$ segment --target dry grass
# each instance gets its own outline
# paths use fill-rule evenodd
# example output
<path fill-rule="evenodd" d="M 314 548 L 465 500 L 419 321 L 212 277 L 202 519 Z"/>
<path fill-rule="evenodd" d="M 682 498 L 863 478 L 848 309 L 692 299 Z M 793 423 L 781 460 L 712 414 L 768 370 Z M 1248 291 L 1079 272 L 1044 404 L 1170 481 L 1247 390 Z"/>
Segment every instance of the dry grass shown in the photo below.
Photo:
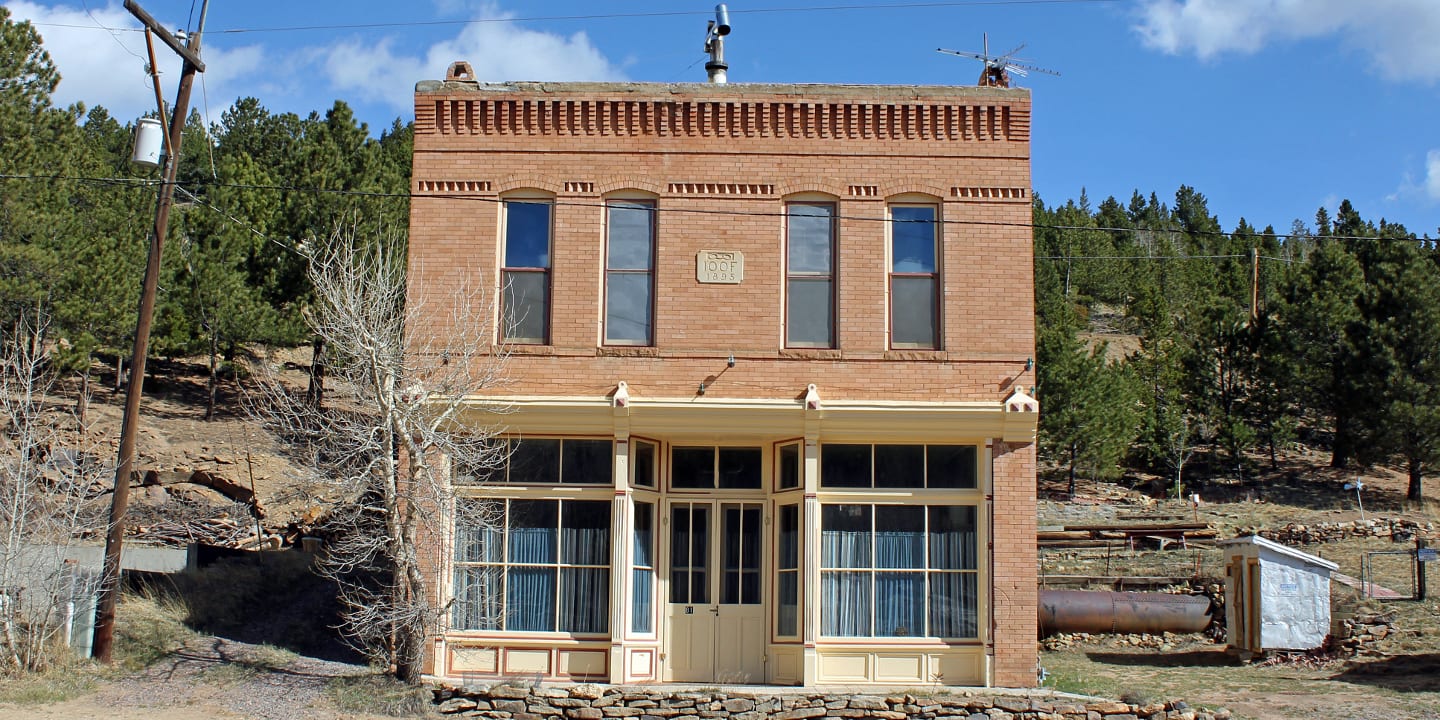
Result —
<path fill-rule="evenodd" d="M 62 702 L 88 694 L 96 688 L 95 676 L 101 669 L 87 661 L 76 660 L 72 663 L 54 666 L 43 672 L 16 677 L 0 676 L 0 704 L 11 704 L 29 706 Z"/>
<path fill-rule="evenodd" d="M 172 597 L 153 593 L 141 595 L 125 595 L 116 614 L 115 667 L 120 670 L 139 671 L 169 656 L 182 647 L 187 640 L 195 637 L 196 633 L 185 624 L 186 608 Z"/>
<path fill-rule="evenodd" d="M 435 715 L 431 691 L 426 687 L 419 687 L 402 683 L 386 675 L 369 675 L 338 678 L 330 682 L 327 688 L 327 694 L 336 707 L 342 711 L 365 713 L 395 717 L 427 717 Z"/>
<path fill-rule="evenodd" d="M 67 650 L 65 659 L 49 670 L 17 677 L 5 677 L 0 684 L 0 703 L 30 706 L 62 702 L 89 694 L 102 683 L 145 668 L 171 654 L 195 634 L 183 624 L 184 608 L 171 600 L 154 596 L 125 595 L 117 612 L 115 652 L 115 665 L 107 667 L 90 660 L 76 657 Z"/>
<path fill-rule="evenodd" d="M 1353 662 L 1336 661 L 1316 667 L 1306 664 L 1279 664 L 1271 666 L 1244 664 L 1216 644 L 1196 642 L 1164 653 L 1105 644 L 1042 654 L 1040 661 L 1051 677 L 1045 685 L 1064 691 L 1112 698 L 1142 697 L 1185 700 L 1193 706 L 1232 709 L 1242 718 L 1306 718 L 1319 716 L 1325 707 L 1361 708 L 1352 717 L 1400 720 L 1406 718 L 1433 718 L 1440 709 L 1440 693 L 1435 674 L 1440 665 L 1433 657 L 1425 666 L 1388 660 Z"/>
<path fill-rule="evenodd" d="M 1388 613 L 1400 631 L 1373 646 L 1380 655 L 1320 663 L 1309 661 L 1269 665 L 1245 664 L 1226 654 L 1223 647 L 1197 637 L 1164 652 L 1106 641 L 1042 653 L 1041 663 L 1051 676 L 1046 684 L 1067 691 L 1111 697 L 1183 698 L 1193 705 L 1230 708 L 1238 717 L 1267 720 L 1324 716 L 1369 719 L 1435 718 L 1440 712 L 1440 565 L 1432 566 L 1431 600 L 1373 600 L 1338 582 L 1332 583 L 1332 614 L 1336 619 L 1371 613 Z M 1342 487 L 1358 473 L 1332 470 L 1321 453 L 1305 453 L 1283 458 L 1279 469 L 1241 481 L 1216 479 L 1196 488 L 1204 501 L 1197 512 L 1188 503 L 1156 499 L 1112 485 L 1082 484 L 1079 503 L 1042 503 L 1040 524 L 1127 521 L 1207 521 L 1224 539 L 1294 523 L 1313 525 L 1359 520 L 1354 494 Z M 1044 574 L 1190 577 L 1197 575 L 1224 578 L 1223 552 L 1211 543 L 1198 543 L 1186 549 L 1128 551 L 1118 541 L 1113 547 L 1041 551 Z M 1339 564 L 1340 572 L 1360 579 L 1365 556 L 1370 555 L 1372 580 L 1402 594 L 1413 593 L 1412 564 L 1405 556 L 1382 554 L 1413 551 L 1413 541 L 1393 542 L 1388 538 L 1354 538 L 1300 548 Z M 1400 518 L 1440 525 L 1436 502 L 1412 503 L 1404 500 L 1405 478 L 1391 468 L 1364 473 L 1366 518 Z M 1054 497 L 1064 488 L 1051 479 L 1040 487 Z M 1428 490 L 1440 495 L 1440 479 L 1433 479 Z"/>

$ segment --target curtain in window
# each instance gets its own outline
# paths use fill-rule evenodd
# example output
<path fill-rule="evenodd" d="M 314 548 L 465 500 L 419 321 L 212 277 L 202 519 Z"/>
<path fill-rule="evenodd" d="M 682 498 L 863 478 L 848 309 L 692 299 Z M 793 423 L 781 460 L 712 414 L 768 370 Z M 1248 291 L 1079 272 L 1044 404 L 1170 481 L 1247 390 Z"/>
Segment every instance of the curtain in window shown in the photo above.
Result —
<path fill-rule="evenodd" d="M 862 637 L 871 635 L 871 574 L 867 572 L 823 572 L 821 578 L 822 634 L 830 636 L 849 637 Z"/>
<path fill-rule="evenodd" d="M 938 506 L 929 508 L 930 518 L 930 568 L 935 569 L 977 569 L 976 544 L 976 509 L 972 506 Z"/>
<path fill-rule="evenodd" d="M 557 526 L 557 501 L 520 501 L 511 501 L 509 523 L 509 563 L 552 564 L 556 562 Z"/>
<path fill-rule="evenodd" d="M 977 638 L 977 575 L 969 572 L 931 572 L 930 577 L 929 608 L 930 612 L 929 636 L 952 638 Z"/>
<path fill-rule="evenodd" d="M 653 535 L 654 505 L 646 503 L 636 503 L 634 509 L 634 529 L 632 587 L 633 598 L 632 611 L 632 632 L 641 633 L 653 633 L 653 584 L 654 580 Z"/>
<path fill-rule="evenodd" d="M 503 527 L 489 527 L 472 524 L 457 524 L 456 531 L 455 554 L 454 558 L 457 562 L 468 563 L 486 562 L 493 563 L 503 562 Z M 504 523 L 497 514 L 496 522 Z"/>
<path fill-rule="evenodd" d="M 653 532 L 652 528 L 653 506 L 646 504 L 637 504 L 635 510 L 634 553 L 633 558 L 634 565 L 644 567 L 653 567 Z"/>
<path fill-rule="evenodd" d="M 608 625 L 609 570 L 604 568 L 561 568 L 561 574 L 559 630 L 563 632 L 586 633 L 606 633 Z"/>
<path fill-rule="evenodd" d="M 875 541 L 876 567 L 887 568 L 925 569 L 925 507 L 880 506 L 875 509 L 876 523 Z"/>
<path fill-rule="evenodd" d="M 507 612 L 506 631 L 555 631 L 556 567 L 544 567 L 512 566 L 508 570 L 506 601 Z"/>
<path fill-rule="evenodd" d="M 781 636 L 795 636 L 798 632 L 798 607 L 799 539 L 799 505 L 787 505 L 779 507 L 777 565 L 779 570 L 777 592 L 777 634 Z M 794 445 L 790 445 L 790 449 L 799 449 Z"/>
<path fill-rule="evenodd" d="M 822 568 L 871 568 L 871 507 L 859 505 L 824 505 L 822 509 L 822 531 L 821 544 Z"/>
<path fill-rule="evenodd" d="M 510 561 L 517 563 L 555 563 L 555 528 L 512 528 L 510 535 Z"/>
<path fill-rule="evenodd" d="M 632 573 L 632 590 L 634 594 L 634 603 L 632 607 L 632 631 L 638 633 L 649 633 L 653 631 L 653 612 L 652 608 L 653 588 L 653 577 L 654 571 L 650 569 L 634 569 Z"/>
<path fill-rule="evenodd" d="M 603 501 L 568 501 L 564 503 L 562 526 L 560 533 L 561 562 L 565 564 L 584 565 L 610 565 L 610 503 Z"/>
<path fill-rule="evenodd" d="M 888 572 L 875 573 L 875 635 L 886 637 L 908 637 L 924 635 L 925 591 L 925 578 L 922 572 L 893 573 Z"/>
<path fill-rule="evenodd" d="M 777 634 L 781 636 L 795 636 L 798 632 L 798 572 L 793 571 L 779 573 L 778 585 Z"/>
<path fill-rule="evenodd" d="M 455 601 L 452 607 L 451 621 L 454 628 L 462 630 L 498 630 L 501 616 L 501 569 L 492 567 L 487 568 L 466 567 L 455 570 Z"/>

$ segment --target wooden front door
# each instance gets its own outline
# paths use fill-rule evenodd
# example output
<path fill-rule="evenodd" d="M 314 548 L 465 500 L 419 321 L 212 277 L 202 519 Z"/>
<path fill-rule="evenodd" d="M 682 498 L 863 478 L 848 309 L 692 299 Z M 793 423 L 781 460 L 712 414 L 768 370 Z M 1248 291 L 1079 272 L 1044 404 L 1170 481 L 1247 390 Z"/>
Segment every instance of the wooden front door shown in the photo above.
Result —
<path fill-rule="evenodd" d="M 754 502 L 704 500 L 671 502 L 669 516 L 669 585 L 667 655 L 668 679 L 675 682 L 759 683 L 765 680 L 765 622 L 763 582 L 763 504 Z"/>

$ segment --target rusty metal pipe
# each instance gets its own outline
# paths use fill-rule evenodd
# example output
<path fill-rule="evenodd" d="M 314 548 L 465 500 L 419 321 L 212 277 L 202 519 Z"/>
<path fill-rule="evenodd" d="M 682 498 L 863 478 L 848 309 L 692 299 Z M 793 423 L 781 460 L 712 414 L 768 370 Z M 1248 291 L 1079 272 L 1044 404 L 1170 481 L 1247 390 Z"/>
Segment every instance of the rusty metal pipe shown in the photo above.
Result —
<path fill-rule="evenodd" d="M 1041 637 L 1059 633 L 1129 634 L 1138 633 L 1202 633 L 1210 623 L 1210 600 L 1203 596 L 1182 595 L 1159 593 L 1064 590 L 1040 590 L 1039 623 Z"/>

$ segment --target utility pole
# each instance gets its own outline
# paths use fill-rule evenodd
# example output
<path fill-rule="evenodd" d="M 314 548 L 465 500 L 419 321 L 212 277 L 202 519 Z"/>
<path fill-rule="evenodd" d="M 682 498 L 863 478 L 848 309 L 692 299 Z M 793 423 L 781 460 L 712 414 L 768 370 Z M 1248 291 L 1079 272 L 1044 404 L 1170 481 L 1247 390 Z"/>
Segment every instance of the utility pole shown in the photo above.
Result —
<path fill-rule="evenodd" d="M 126 0 L 123 6 L 183 59 L 183 67 L 167 138 L 169 153 L 165 160 L 141 296 L 127 389 L 102 575 L 101 590 L 97 606 L 92 656 L 108 664 L 112 659 L 116 607 L 121 589 L 121 559 L 130 482 L 134 463 L 136 439 L 150 333 L 162 256 L 177 175 L 180 149 L 195 73 L 205 71 L 200 56 L 201 39 L 209 0 L 203 2 L 197 29 L 183 44 L 133 0 Z M 165 116 L 160 108 L 162 124 Z"/>

